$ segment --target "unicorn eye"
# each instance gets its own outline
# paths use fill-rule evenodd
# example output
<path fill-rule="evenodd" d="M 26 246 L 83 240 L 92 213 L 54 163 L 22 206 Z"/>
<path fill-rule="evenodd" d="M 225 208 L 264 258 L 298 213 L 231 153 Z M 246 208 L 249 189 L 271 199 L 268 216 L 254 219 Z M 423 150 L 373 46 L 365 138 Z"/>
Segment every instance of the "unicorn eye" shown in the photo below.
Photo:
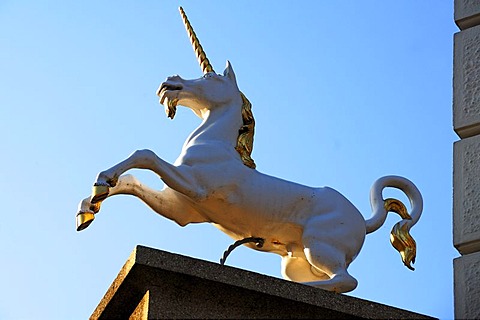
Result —
<path fill-rule="evenodd" d="M 205 78 L 211 78 L 213 76 L 212 73 L 207 73 L 202 77 Z"/>

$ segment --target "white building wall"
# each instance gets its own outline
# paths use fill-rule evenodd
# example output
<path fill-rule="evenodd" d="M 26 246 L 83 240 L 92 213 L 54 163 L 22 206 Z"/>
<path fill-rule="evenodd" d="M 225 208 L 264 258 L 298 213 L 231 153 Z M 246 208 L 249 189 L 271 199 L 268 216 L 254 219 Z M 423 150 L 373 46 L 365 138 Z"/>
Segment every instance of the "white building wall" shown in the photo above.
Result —
<path fill-rule="evenodd" d="M 454 0 L 454 19 L 460 31 L 454 35 L 453 100 L 453 128 L 461 139 L 454 144 L 453 197 L 453 237 L 454 245 L 460 253 L 461 257 L 454 259 L 454 275 L 455 319 L 480 319 L 480 0 Z"/>

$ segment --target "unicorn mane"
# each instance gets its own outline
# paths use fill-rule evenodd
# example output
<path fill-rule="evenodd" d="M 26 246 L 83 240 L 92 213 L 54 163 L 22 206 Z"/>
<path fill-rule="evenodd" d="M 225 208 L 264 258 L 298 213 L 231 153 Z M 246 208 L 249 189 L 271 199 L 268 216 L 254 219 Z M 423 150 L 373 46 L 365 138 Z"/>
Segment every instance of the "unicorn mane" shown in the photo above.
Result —
<path fill-rule="evenodd" d="M 242 99 L 242 116 L 243 124 L 239 130 L 239 135 L 237 139 L 237 144 L 235 148 L 240 155 L 243 163 L 248 167 L 254 169 L 256 168 L 255 161 L 251 158 L 251 154 L 253 150 L 254 130 L 255 122 L 251 108 L 252 106 L 250 102 L 242 92 L 240 92 Z"/>

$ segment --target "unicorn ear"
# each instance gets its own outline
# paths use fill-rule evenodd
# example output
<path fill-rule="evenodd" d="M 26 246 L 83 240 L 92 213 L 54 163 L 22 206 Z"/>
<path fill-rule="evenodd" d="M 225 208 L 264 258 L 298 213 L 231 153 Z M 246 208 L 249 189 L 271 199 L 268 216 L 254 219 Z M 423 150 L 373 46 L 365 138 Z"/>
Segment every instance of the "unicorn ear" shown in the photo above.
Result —
<path fill-rule="evenodd" d="M 228 78 L 236 83 L 236 77 L 231 64 L 230 61 L 227 60 L 226 65 L 226 67 L 223 74 L 224 76 L 228 77 Z"/>

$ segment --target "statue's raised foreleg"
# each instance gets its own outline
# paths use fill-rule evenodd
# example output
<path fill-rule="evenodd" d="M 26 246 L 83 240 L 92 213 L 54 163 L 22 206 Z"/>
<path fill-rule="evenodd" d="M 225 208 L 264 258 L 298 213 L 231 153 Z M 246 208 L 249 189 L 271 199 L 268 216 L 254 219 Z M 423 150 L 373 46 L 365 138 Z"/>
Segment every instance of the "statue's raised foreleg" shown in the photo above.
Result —
<path fill-rule="evenodd" d="M 109 188 L 114 187 L 117 183 L 118 177 L 125 172 L 133 168 L 140 169 L 148 169 L 157 173 L 166 184 L 168 186 L 176 191 L 181 193 L 192 199 L 197 200 L 201 199 L 204 195 L 203 188 L 197 184 L 193 172 L 192 167 L 186 166 L 175 166 L 161 159 L 153 152 L 149 150 L 137 150 L 126 159 L 113 167 L 98 174 L 93 190 L 92 195 L 91 202 L 94 203 L 101 201 L 107 197 L 109 192 Z"/>
<path fill-rule="evenodd" d="M 153 210 L 159 214 L 183 226 L 189 223 L 204 222 L 205 220 L 196 210 L 190 199 L 183 195 L 169 188 L 160 191 L 152 189 L 144 185 L 132 175 L 122 175 L 117 180 L 115 186 L 110 188 L 107 197 L 119 194 L 124 194 L 133 195 L 139 198 Z M 101 200 L 94 203 L 91 202 L 92 195 L 80 202 L 77 217 L 77 231 L 85 229 L 93 220 L 95 214 L 100 210 Z"/>

